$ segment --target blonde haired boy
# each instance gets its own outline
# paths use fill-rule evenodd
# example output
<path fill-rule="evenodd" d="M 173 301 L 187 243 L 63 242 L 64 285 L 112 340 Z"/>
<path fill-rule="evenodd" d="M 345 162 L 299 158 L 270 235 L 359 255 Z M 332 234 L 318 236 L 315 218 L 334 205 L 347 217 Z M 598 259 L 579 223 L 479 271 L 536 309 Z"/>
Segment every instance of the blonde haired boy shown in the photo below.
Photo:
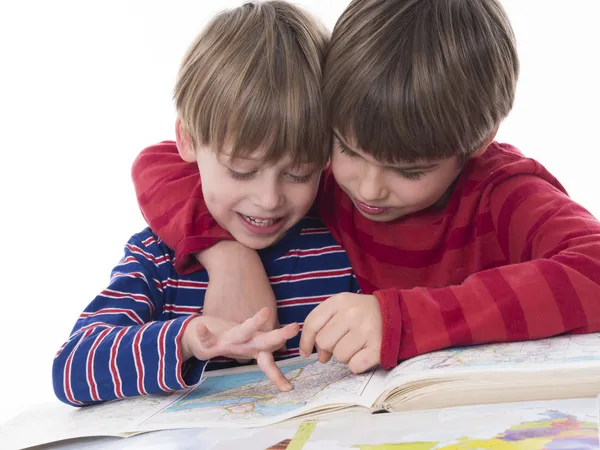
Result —
<path fill-rule="evenodd" d="M 287 349 L 279 357 L 298 355 L 298 325 L 321 301 L 339 292 L 358 290 L 347 256 L 319 220 L 304 217 L 313 202 L 329 152 L 330 134 L 324 122 L 322 97 L 320 87 L 328 37 L 320 24 L 296 7 L 283 1 L 260 2 L 253 2 L 217 15 L 192 45 L 184 59 L 175 88 L 177 157 L 194 164 L 189 175 L 201 174 L 204 182 L 202 192 L 187 192 L 196 202 L 196 195 L 204 199 L 214 220 L 242 242 L 251 242 L 258 252 L 280 307 L 276 313 L 264 308 L 242 323 L 210 314 L 203 305 L 208 285 L 208 271 L 200 269 L 183 275 L 176 272 L 177 255 L 149 228 L 133 236 L 126 245 L 124 257 L 114 269 L 109 286 L 86 307 L 53 362 L 53 386 L 59 400 L 77 406 L 119 398 L 172 391 L 198 383 L 210 359 L 213 368 L 236 364 L 231 358 L 256 359 L 271 380 L 283 391 L 292 387 L 274 362 L 272 352 L 287 343 Z M 271 331 L 262 331 L 270 316 L 284 326 Z M 176 146 L 165 142 L 154 148 Z"/>

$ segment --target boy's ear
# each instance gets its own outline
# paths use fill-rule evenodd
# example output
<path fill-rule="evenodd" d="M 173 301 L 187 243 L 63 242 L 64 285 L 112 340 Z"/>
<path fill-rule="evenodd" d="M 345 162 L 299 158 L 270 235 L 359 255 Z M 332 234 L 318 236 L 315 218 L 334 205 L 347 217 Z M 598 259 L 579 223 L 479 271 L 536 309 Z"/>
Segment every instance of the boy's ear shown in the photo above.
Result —
<path fill-rule="evenodd" d="M 195 150 L 191 136 L 185 129 L 182 125 L 180 119 L 177 119 L 175 124 L 176 130 L 176 143 L 179 154 L 182 159 L 187 162 L 197 162 Z"/>

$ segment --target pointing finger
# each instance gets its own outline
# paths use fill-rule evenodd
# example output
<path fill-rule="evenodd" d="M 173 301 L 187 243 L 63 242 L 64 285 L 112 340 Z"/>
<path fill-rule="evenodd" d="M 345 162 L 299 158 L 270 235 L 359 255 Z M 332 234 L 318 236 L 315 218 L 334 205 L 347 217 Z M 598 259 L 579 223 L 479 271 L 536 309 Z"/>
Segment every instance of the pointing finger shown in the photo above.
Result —
<path fill-rule="evenodd" d="M 277 388 L 280 392 L 287 392 L 292 390 L 292 386 L 274 360 L 272 353 L 263 351 L 258 354 L 257 359 L 257 363 L 259 367 Z"/>

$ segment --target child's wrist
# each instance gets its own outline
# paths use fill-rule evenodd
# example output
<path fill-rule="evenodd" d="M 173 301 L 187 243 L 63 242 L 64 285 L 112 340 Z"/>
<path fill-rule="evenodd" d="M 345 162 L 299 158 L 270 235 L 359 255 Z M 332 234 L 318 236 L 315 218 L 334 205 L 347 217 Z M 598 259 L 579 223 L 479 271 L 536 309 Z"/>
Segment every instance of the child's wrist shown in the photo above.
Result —
<path fill-rule="evenodd" d="M 188 360 L 193 356 L 189 347 L 189 339 L 185 336 L 188 336 L 184 333 L 181 340 L 181 346 L 180 355 L 182 362 L 186 362 Z"/>

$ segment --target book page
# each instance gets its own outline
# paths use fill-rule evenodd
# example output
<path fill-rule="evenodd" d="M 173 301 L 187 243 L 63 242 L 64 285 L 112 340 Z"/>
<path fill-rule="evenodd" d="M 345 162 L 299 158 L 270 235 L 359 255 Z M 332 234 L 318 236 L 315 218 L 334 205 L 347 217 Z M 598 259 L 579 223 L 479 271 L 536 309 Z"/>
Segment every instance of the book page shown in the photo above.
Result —
<path fill-rule="evenodd" d="M 134 434 L 137 427 L 142 421 L 173 402 L 181 393 L 137 397 L 78 408 L 66 405 L 58 402 L 42 405 L 18 415 L 0 426 L 0 435 L 3 448 L 21 448 L 69 439 L 94 436 L 126 436 Z"/>
<path fill-rule="evenodd" d="M 532 341 L 488 344 L 478 346 L 455 348 L 429 353 L 412 358 L 403 362 L 389 373 L 386 380 L 386 390 L 412 380 L 440 377 L 468 372 L 494 371 L 515 369 L 524 370 L 539 370 L 543 367 L 562 366 L 592 366 L 596 367 L 600 366 L 600 333 L 579 335 L 568 335 Z"/>
<path fill-rule="evenodd" d="M 593 398 L 496 404 L 406 412 L 344 418 L 318 422 L 302 450 L 413 450 L 420 449 L 424 450 L 535 449 L 591 450 L 600 448 L 598 437 L 597 415 Z"/>
<path fill-rule="evenodd" d="M 125 436 L 147 431 L 181 428 L 216 427 L 252 427 L 275 423 L 319 408 L 332 409 L 355 406 L 370 407 L 383 389 L 385 374 L 379 371 L 353 375 L 347 367 L 334 360 L 322 365 L 314 355 L 307 359 L 297 358 L 277 363 L 294 386 L 293 391 L 285 393 L 279 392 L 256 365 L 206 372 L 202 382 L 194 388 L 169 394 L 136 397 L 79 408 L 56 403 L 23 413 L 0 427 L 0 435 L 3 443 L 11 448 L 20 448 L 73 438 L 93 436 Z"/>
<path fill-rule="evenodd" d="M 331 407 L 358 406 L 371 407 L 374 401 L 382 392 L 385 376 L 382 372 L 370 372 L 358 375 L 352 374 L 346 365 L 333 360 L 325 364 L 319 362 L 315 354 L 306 359 L 296 358 L 279 363 L 280 367 L 293 386 L 293 391 L 280 393 L 256 366 L 205 372 L 206 379 L 199 385 L 143 423 L 138 429 L 149 430 L 198 426 L 234 427 L 239 426 L 250 427 L 271 424 L 318 409 Z"/>

